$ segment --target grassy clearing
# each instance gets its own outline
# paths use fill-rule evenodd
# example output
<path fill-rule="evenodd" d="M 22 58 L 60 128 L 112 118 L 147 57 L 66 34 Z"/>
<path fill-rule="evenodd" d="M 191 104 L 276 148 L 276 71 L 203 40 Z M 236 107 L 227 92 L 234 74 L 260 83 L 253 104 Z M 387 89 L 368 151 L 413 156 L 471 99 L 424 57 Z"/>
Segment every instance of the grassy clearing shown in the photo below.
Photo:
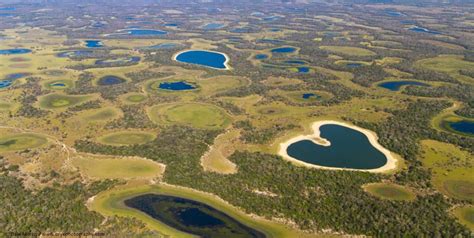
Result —
<path fill-rule="evenodd" d="M 136 131 L 122 131 L 120 132 L 116 132 L 104 135 L 104 136 L 98 138 L 97 140 L 101 143 L 109 145 L 118 146 L 124 146 L 138 144 L 144 144 L 153 140 L 157 137 L 153 134 L 152 133 Z"/>
<path fill-rule="evenodd" d="M 472 206 L 466 205 L 468 206 L 458 207 L 452 211 L 454 212 L 453 213 L 460 223 L 465 225 L 474 232 L 474 206 Z"/>
<path fill-rule="evenodd" d="M 240 144 L 239 138 L 241 133 L 237 130 L 230 130 L 225 133 L 220 135 L 215 139 L 213 144 L 210 148 L 208 152 L 201 157 L 201 164 L 205 171 L 218 172 L 216 173 L 229 174 L 236 173 L 237 171 L 236 165 L 229 160 L 227 158 L 235 152 L 237 146 Z"/>
<path fill-rule="evenodd" d="M 281 224 L 258 218 L 251 217 L 225 202 L 216 196 L 190 189 L 162 184 L 160 185 L 144 185 L 138 182 L 135 182 L 100 193 L 88 204 L 90 209 L 100 213 L 105 216 L 115 216 L 134 217 L 144 222 L 149 228 L 157 231 L 170 237 L 194 237 L 189 234 L 184 233 L 164 224 L 157 220 L 152 218 L 144 213 L 126 206 L 123 201 L 139 195 L 151 193 L 168 195 L 181 197 L 193 200 L 207 204 L 229 215 L 244 224 L 265 233 L 269 237 L 318 237 L 318 235 L 310 235 L 287 227 Z"/>
<path fill-rule="evenodd" d="M 345 55 L 352 56 L 372 56 L 376 55 L 376 53 L 372 51 L 362 48 L 357 47 L 341 46 L 320 46 L 319 48 L 323 50 L 328 51 L 332 53 Z"/>
<path fill-rule="evenodd" d="M 462 69 L 467 69 L 474 68 L 474 62 L 471 62 L 463 60 L 463 56 L 459 55 L 441 55 L 437 57 L 420 60 L 416 62 L 417 66 L 425 68 L 436 71 L 448 73 L 456 73 Z"/>
<path fill-rule="evenodd" d="M 44 145 L 47 143 L 47 139 L 44 137 L 36 134 L 28 133 L 23 133 L 21 134 L 15 134 L 3 136 L 0 137 L 0 152 L 18 151 L 20 150 L 31 149 L 39 147 Z"/>
<path fill-rule="evenodd" d="M 85 102 L 93 98 L 93 96 L 89 95 L 68 95 L 52 93 L 52 94 L 45 95 L 40 97 L 39 100 L 39 105 L 41 108 L 48 109 L 63 109 L 68 107 L 77 105 Z"/>
<path fill-rule="evenodd" d="M 426 167 L 430 168 L 433 172 L 433 176 L 432 180 L 435 187 L 441 192 L 448 196 L 463 200 L 474 201 L 474 176 L 471 175 L 474 167 L 474 161 L 472 161 L 472 156 L 469 152 L 460 150 L 459 148 L 451 144 L 430 140 L 424 140 L 422 143 L 422 156 L 421 160 Z"/>
<path fill-rule="evenodd" d="M 411 201 L 415 199 L 416 195 L 409 189 L 403 186 L 387 183 L 374 183 L 370 184 L 367 184 L 363 186 L 364 190 L 370 194 L 379 198 L 384 199 L 398 201 Z"/>
<path fill-rule="evenodd" d="M 83 118 L 89 121 L 106 121 L 111 120 L 117 118 L 122 115 L 121 111 L 119 109 L 112 107 L 106 107 L 95 110 L 88 111 L 81 115 L 82 117 Z"/>
<path fill-rule="evenodd" d="M 44 88 L 52 90 L 63 90 L 68 89 L 74 87 L 74 82 L 70 80 L 49 80 L 45 82 L 44 81 L 43 86 Z"/>
<path fill-rule="evenodd" d="M 123 179 L 127 180 L 132 179 L 149 179 L 161 177 L 164 171 L 164 165 L 142 158 L 120 158 L 104 157 L 106 158 L 87 156 L 79 156 L 72 159 L 73 165 L 77 167 L 83 175 L 93 180 L 110 179 Z"/>
<path fill-rule="evenodd" d="M 147 96 L 145 94 L 135 93 L 129 93 L 121 96 L 122 101 L 126 104 L 137 104 L 143 102 L 147 99 Z"/>
<path fill-rule="evenodd" d="M 227 113 L 223 109 L 209 104 L 195 103 L 188 103 L 176 104 L 171 104 L 157 105 L 149 108 L 148 113 L 151 120 L 157 124 L 167 123 L 168 124 L 180 124 L 189 125 L 197 128 L 212 129 L 222 129 L 230 124 L 231 120 Z"/>
<path fill-rule="evenodd" d="M 436 46 L 445 48 L 455 50 L 465 50 L 465 48 L 463 46 L 450 43 L 439 41 L 433 40 L 423 39 L 419 41 L 425 43 L 430 44 Z"/>

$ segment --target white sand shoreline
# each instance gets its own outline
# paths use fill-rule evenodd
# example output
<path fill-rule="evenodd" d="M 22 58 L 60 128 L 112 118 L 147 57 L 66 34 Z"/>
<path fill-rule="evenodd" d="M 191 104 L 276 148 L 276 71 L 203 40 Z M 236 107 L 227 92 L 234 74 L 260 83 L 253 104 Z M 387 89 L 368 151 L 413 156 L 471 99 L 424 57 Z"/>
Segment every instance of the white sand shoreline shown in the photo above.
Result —
<path fill-rule="evenodd" d="M 278 154 L 287 160 L 296 164 L 308 167 L 321 169 L 336 170 L 363 171 L 377 173 L 381 173 L 397 169 L 399 163 L 399 159 L 391 152 L 378 143 L 378 137 L 374 132 L 343 122 L 336 121 L 332 120 L 324 120 L 322 121 L 318 121 L 313 123 L 311 127 L 313 131 L 313 134 L 307 135 L 302 135 L 294 137 L 280 144 Z M 373 146 L 382 153 L 384 154 L 387 160 L 386 164 L 384 166 L 374 169 L 360 169 L 340 168 L 321 166 L 308 163 L 298 160 L 288 155 L 287 148 L 292 144 L 302 140 L 310 140 L 319 145 L 326 146 L 330 146 L 330 142 L 325 139 L 320 137 L 320 127 L 328 124 L 333 124 L 342 126 L 350 128 L 358 131 L 364 134 L 368 139 L 372 146 Z"/>
<path fill-rule="evenodd" d="M 218 70 L 230 70 L 231 68 L 229 64 L 230 60 L 230 59 L 227 54 L 221 52 L 209 50 L 201 49 L 188 49 L 190 50 L 185 50 L 178 52 L 173 55 L 173 60 L 177 62 L 189 64 L 195 65 L 199 65 L 205 67 Z M 205 51 L 219 54 L 224 55 L 225 59 L 226 59 L 224 63 L 225 69 L 222 69 L 204 65 L 188 63 L 179 61 L 177 60 L 177 56 L 181 54 L 190 51 Z"/>

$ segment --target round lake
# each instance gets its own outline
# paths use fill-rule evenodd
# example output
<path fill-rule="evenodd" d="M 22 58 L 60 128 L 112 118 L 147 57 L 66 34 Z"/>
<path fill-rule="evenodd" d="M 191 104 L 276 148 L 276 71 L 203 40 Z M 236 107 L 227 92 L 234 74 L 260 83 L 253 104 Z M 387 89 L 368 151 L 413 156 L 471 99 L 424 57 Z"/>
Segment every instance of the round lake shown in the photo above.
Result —
<path fill-rule="evenodd" d="M 199 65 L 216 69 L 228 69 L 226 64 L 228 60 L 226 56 L 222 53 L 218 52 L 207 51 L 201 50 L 192 50 L 188 51 L 185 51 L 178 54 L 174 59 L 179 62 L 192 64 Z"/>
<path fill-rule="evenodd" d="M 290 144 L 286 149 L 288 156 L 300 161 L 314 165 L 333 168 L 360 169 L 364 170 L 380 168 L 386 164 L 388 160 L 384 153 L 374 147 L 365 134 L 354 129 L 340 125 L 334 124 L 324 124 L 319 127 L 320 137 L 325 139 L 330 142 L 330 145 L 324 145 L 316 144 L 313 140 L 307 139 L 303 139 Z"/>
<path fill-rule="evenodd" d="M 143 212 L 155 219 L 169 226 L 181 231 L 203 237 L 266 237 L 263 233 L 245 225 L 234 218 L 206 204 L 192 200 L 168 195 L 150 194 L 143 194 L 124 201 L 125 205 Z"/>

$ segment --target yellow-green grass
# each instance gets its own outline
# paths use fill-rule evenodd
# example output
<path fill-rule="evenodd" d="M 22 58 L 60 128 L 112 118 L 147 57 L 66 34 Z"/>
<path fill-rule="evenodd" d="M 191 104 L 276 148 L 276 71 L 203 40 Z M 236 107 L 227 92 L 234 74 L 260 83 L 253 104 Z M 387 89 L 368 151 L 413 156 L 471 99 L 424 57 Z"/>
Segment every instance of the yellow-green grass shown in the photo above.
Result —
<path fill-rule="evenodd" d="M 10 104 L 12 103 L 0 102 L 0 112 L 7 111 L 9 111 L 12 107 L 14 105 Z"/>
<path fill-rule="evenodd" d="M 465 50 L 465 48 L 463 46 L 451 43 L 444 42 L 440 41 L 424 39 L 423 39 L 419 42 L 426 43 L 436 46 L 450 49 L 455 50 Z"/>
<path fill-rule="evenodd" d="M 393 41 L 376 40 L 375 41 L 371 41 L 371 44 L 375 46 L 389 47 L 396 48 L 394 47 L 399 47 L 403 46 L 403 44 L 399 42 Z"/>
<path fill-rule="evenodd" d="M 121 96 L 122 101 L 127 104 L 136 104 L 141 103 L 145 101 L 146 101 L 147 97 L 145 94 L 137 93 L 128 93 Z"/>
<path fill-rule="evenodd" d="M 372 64 L 372 62 L 361 61 L 357 61 L 343 60 L 338 60 L 334 62 L 339 65 L 355 64 L 359 64 L 363 66 L 367 66 Z"/>
<path fill-rule="evenodd" d="M 269 78 L 261 82 L 265 84 L 265 85 L 272 86 L 282 86 L 298 84 L 304 83 L 302 81 L 297 79 L 293 79 L 281 77 L 269 77 Z"/>
<path fill-rule="evenodd" d="M 474 169 L 474 161 L 472 161 L 472 155 L 468 151 L 464 151 L 451 144 L 430 140 L 424 140 L 421 142 L 422 148 L 422 153 L 421 160 L 424 166 L 431 169 L 433 174 L 432 181 L 435 187 L 441 192 L 447 196 L 463 200 L 474 201 L 474 176 L 472 176 L 472 172 Z"/>
<path fill-rule="evenodd" d="M 39 100 L 39 105 L 41 108 L 48 109 L 61 109 L 66 108 L 72 106 L 78 105 L 87 101 L 93 98 L 93 96 L 91 95 L 69 95 L 53 93 L 51 94 L 45 95 L 40 97 Z"/>
<path fill-rule="evenodd" d="M 100 143 L 109 145 L 118 146 L 123 146 L 139 144 L 144 144 L 149 142 L 155 139 L 156 135 L 148 132 L 134 131 L 119 131 L 121 132 L 116 132 L 110 133 L 100 137 L 97 139 Z"/>
<path fill-rule="evenodd" d="M 106 121 L 117 118 L 122 114 L 120 110 L 116 108 L 112 107 L 106 107 L 98 109 L 87 111 L 80 116 L 88 121 Z"/>
<path fill-rule="evenodd" d="M 222 129 L 231 123 L 231 119 L 227 113 L 222 109 L 213 105 L 201 103 L 173 103 L 171 104 L 163 104 L 154 106 L 148 109 L 148 115 L 152 121 L 159 125 L 164 123 L 167 124 L 180 124 L 187 125 L 198 128 L 209 129 Z"/>
<path fill-rule="evenodd" d="M 315 235 L 306 234 L 302 232 L 285 226 L 279 223 L 273 222 L 259 218 L 254 218 L 244 213 L 237 208 L 230 205 L 216 196 L 190 189 L 163 184 L 157 185 L 140 185 L 140 183 L 130 183 L 126 185 L 114 188 L 110 190 L 99 193 L 88 205 L 90 209 L 99 213 L 105 216 L 117 216 L 137 218 L 146 224 L 148 228 L 159 232 L 169 237 L 196 237 L 175 229 L 157 220 L 138 210 L 125 206 L 124 201 L 131 198 L 145 194 L 159 194 L 180 197 L 197 201 L 206 204 L 227 214 L 242 223 L 248 226 L 258 230 L 264 233 L 269 237 L 319 237 Z"/>
<path fill-rule="evenodd" d="M 474 68 L 474 62 L 466 61 L 464 60 L 462 55 L 440 55 L 433 58 L 423 59 L 416 62 L 416 66 L 436 71 L 450 74 L 456 78 L 457 78 L 459 70 L 465 69 L 469 69 Z"/>
<path fill-rule="evenodd" d="M 240 135 L 240 131 L 238 130 L 232 129 L 220 135 L 215 139 L 213 144 L 205 154 L 201 158 L 201 164 L 205 171 L 218 172 L 216 173 L 229 174 L 236 173 L 237 171 L 236 165 L 226 158 L 233 154 L 237 147 L 240 143 L 239 139 Z"/>
<path fill-rule="evenodd" d="M 458 207 L 453 210 L 453 213 L 460 223 L 466 225 L 470 230 L 474 232 L 474 206 L 467 205 L 465 206 Z"/>
<path fill-rule="evenodd" d="M 370 194 L 381 199 L 391 200 L 398 201 L 411 201 L 415 199 L 416 197 L 415 193 L 413 192 L 408 188 L 400 185 L 389 183 L 370 183 L 372 184 L 367 184 L 363 186 L 363 189 Z"/>
<path fill-rule="evenodd" d="M 47 138 L 43 137 L 43 136 L 31 133 L 23 133 L 19 134 L 3 135 L 0 138 L 0 152 L 5 152 L 16 151 L 41 147 L 47 143 Z"/>
<path fill-rule="evenodd" d="M 136 157 L 130 158 L 129 157 L 123 158 L 108 158 L 110 157 L 103 158 L 84 155 L 73 158 L 72 161 L 73 165 L 79 169 L 82 175 L 92 180 L 113 179 L 122 179 L 126 180 L 133 179 L 151 179 L 161 177 L 164 171 L 164 166 L 151 160 Z"/>
<path fill-rule="evenodd" d="M 232 76 L 219 76 L 215 77 L 207 78 L 203 79 L 199 79 L 197 82 L 201 87 L 201 91 L 203 95 L 211 95 L 225 91 L 230 89 L 237 88 L 241 86 L 243 86 L 249 83 L 249 80 L 245 78 Z"/>
<path fill-rule="evenodd" d="M 358 47 L 342 46 L 320 46 L 319 48 L 323 50 L 328 51 L 332 53 L 345 55 L 352 56 L 372 56 L 376 55 L 376 53 L 370 50 Z"/>
<path fill-rule="evenodd" d="M 74 82 L 70 80 L 62 79 L 64 80 L 49 80 L 44 82 L 43 85 L 44 88 L 52 90 L 63 90 L 71 88 L 74 86 Z"/>

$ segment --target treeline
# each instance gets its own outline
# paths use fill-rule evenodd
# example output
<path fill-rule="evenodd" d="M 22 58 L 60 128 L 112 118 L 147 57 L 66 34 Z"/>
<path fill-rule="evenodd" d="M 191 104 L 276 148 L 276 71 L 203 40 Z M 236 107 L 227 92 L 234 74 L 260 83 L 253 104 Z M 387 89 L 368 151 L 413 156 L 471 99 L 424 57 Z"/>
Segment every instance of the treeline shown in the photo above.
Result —
<path fill-rule="evenodd" d="M 275 124 L 270 127 L 259 129 L 254 127 L 248 119 L 244 121 L 238 121 L 234 124 L 236 128 L 242 129 L 242 132 L 240 138 L 244 142 L 252 144 L 263 144 L 268 142 L 275 138 L 279 134 L 284 131 L 287 131 L 295 128 L 299 126 L 293 124 L 285 125 Z"/>
<path fill-rule="evenodd" d="M 48 93 L 48 91 L 43 91 L 41 85 L 40 87 L 39 83 L 42 79 L 38 77 L 26 77 L 26 83 L 22 86 L 24 89 L 21 94 L 17 99 L 21 103 L 21 107 L 17 112 L 17 116 L 29 118 L 38 118 L 43 117 L 49 114 L 49 112 L 45 110 L 40 109 L 33 106 L 37 101 L 37 97 L 43 94 Z"/>

